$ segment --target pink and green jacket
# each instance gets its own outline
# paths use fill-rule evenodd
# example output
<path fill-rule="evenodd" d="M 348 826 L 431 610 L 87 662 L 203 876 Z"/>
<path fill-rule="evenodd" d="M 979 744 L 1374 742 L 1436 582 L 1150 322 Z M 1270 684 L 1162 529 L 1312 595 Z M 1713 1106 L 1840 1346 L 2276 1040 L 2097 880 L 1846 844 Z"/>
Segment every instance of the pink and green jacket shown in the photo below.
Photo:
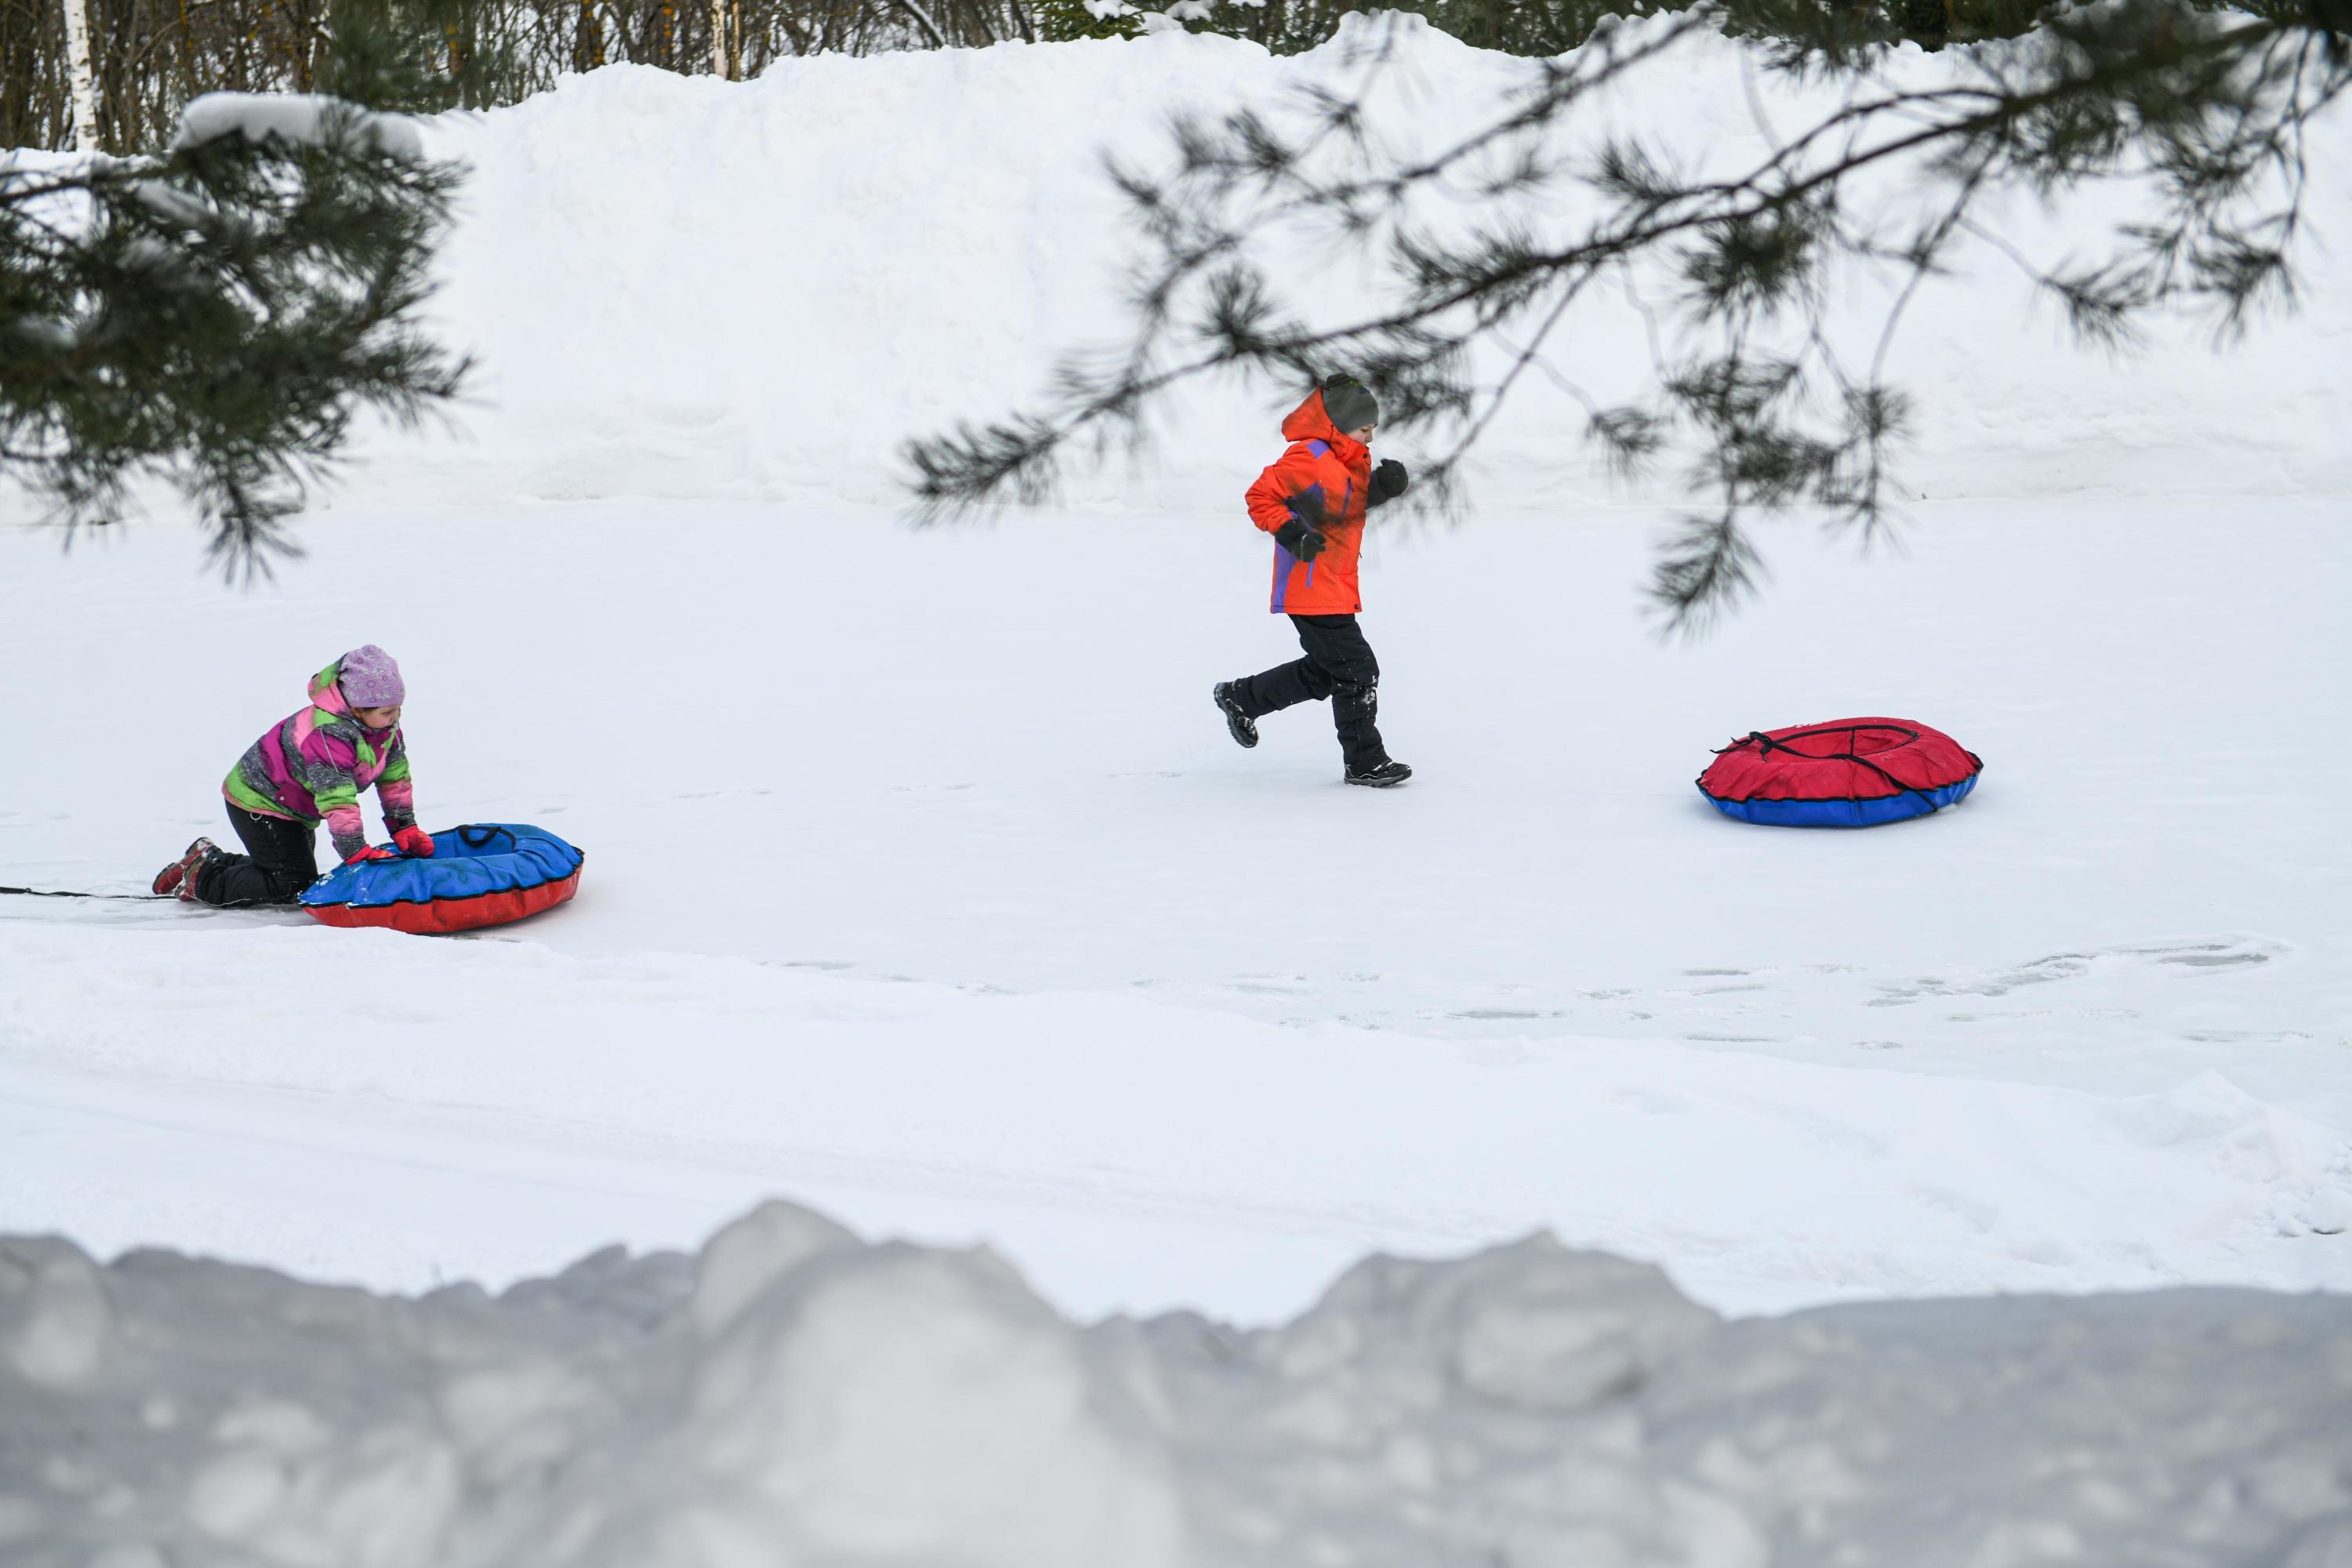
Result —
<path fill-rule="evenodd" d="M 249 812 L 307 822 L 326 821 L 338 858 L 346 858 L 367 845 L 358 796 L 372 784 L 376 788 L 387 828 L 393 833 L 415 825 L 409 765 L 399 725 L 387 731 L 368 730 L 352 715 L 338 686 L 340 660 L 317 672 L 309 685 L 310 703 L 256 741 L 225 779 L 223 792 L 229 801 Z"/>

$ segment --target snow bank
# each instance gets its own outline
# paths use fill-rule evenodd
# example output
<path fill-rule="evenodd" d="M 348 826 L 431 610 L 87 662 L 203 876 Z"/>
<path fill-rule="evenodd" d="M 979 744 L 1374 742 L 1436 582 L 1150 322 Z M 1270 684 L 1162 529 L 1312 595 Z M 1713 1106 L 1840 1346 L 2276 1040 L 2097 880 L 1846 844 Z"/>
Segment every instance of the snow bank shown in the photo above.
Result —
<path fill-rule="evenodd" d="M 735 1568 L 789 1563 L 938 1568 L 1173 1568 L 1187 1565 L 1675 1564 L 2117 1563 L 2342 1564 L 2352 1552 L 2352 1321 L 2338 1300 L 2215 1290 L 1839 1309 L 1727 1326 L 1646 1267 L 1535 1238 L 1454 1263 L 1368 1258 L 1295 1322 L 1244 1334 L 1189 1315 L 1077 1327 L 1050 1310 L 992 1254 L 868 1244 L 810 1211 L 770 1203 L 719 1234 L 696 1258 L 605 1251 L 494 1299 L 471 1284 L 392 1299 L 165 1253 L 134 1253 L 103 1268 L 64 1240 L 0 1237 L 0 1549 L 16 1568 L 212 1563 L 421 1568 L 516 1564 Z"/>
<path fill-rule="evenodd" d="M 385 439 L 353 500 L 467 505 L 605 496 L 898 503 L 894 451 L 901 438 L 1029 404 L 1066 349 L 1122 339 L 1121 274 L 1132 240 L 1098 160 L 1106 150 L 1159 167 L 1171 111 L 1270 106 L 1310 85 L 1352 91 L 1368 70 L 1341 42 L 1285 59 L 1237 40 L 1172 34 L 1139 40 L 788 60 L 740 85 L 628 66 L 598 70 L 512 109 L 429 122 L 428 149 L 474 167 L 439 305 L 448 336 L 482 363 L 462 438 Z M 2330 415 L 2352 397 L 2352 302 L 2327 247 L 2352 232 L 2352 185 L 2323 178 L 2309 192 L 2310 269 L 2301 314 L 2217 355 L 2200 329 L 2158 327 L 2144 359 L 2079 353 L 2011 259 L 1986 247 L 1958 253 L 1958 274 L 1923 291 L 1897 340 L 1888 370 L 1918 395 L 1917 446 L 1902 471 L 1921 497 L 2347 490 L 2352 466 Z M 1761 78 L 1739 44 L 1698 38 L 1661 62 L 1648 98 L 1612 103 L 1607 114 L 1706 168 L 1749 163 L 1767 149 L 1766 121 L 1786 129 L 1832 102 L 1833 89 Z M 1138 471 L 1117 460 L 1070 493 L 1086 506 L 1233 513 L 1241 481 L 1270 455 L 1273 392 L 1201 386 L 1171 405 L 1159 453 Z M 1475 496 L 1488 509 L 1677 500 L 1669 476 L 1633 489 L 1610 482 L 1582 448 L 1583 405 L 1534 375 L 1485 442 Z M 1472 48 L 1407 18 L 1395 63 L 1372 89 L 1383 132 L 1404 146 L 1435 146 L 1486 121 L 1528 63 Z M 1557 371 L 1605 400 L 1637 391 L 1652 372 L 1644 318 L 1615 292 L 1553 347 Z M 2109 195 L 2092 195 L 2053 214 L 2021 195 L 1992 201 L 1982 216 L 2045 264 L 2080 251 L 2090 234 L 2130 215 Z M 1303 238 L 1273 247 L 1269 263 L 1330 320 L 1353 309 L 1364 288 Z M 1838 336 L 1865 363 L 1894 289 L 1887 279 L 1849 276 Z M 2312 129 L 2311 166 L 2325 171 L 2352 159 L 2352 116 L 2338 110 Z M 1908 82 L 1969 70 L 1968 50 L 1894 55 L 1888 69 Z M 1900 177 L 1857 194 L 1857 210 L 1911 198 Z"/>
<path fill-rule="evenodd" d="M 340 144 L 410 161 L 423 157 L 424 141 L 413 118 L 368 111 L 330 96 L 315 94 L 216 92 L 201 95 L 186 105 L 172 145 L 175 151 L 236 134 L 257 143 L 275 140 L 289 145 Z"/>

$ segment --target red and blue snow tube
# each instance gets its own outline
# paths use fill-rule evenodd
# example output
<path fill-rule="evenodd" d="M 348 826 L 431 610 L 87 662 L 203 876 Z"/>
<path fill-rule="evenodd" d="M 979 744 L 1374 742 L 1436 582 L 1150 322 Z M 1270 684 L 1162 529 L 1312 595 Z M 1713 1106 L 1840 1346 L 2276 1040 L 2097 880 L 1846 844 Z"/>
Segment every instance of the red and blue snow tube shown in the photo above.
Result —
<path fill-rule="evenodd" d="M 1715 752 L 1715 760 L 1696 780 L 1697 787 L 1720 812 L 1739 821 L 1777 826 L 1861 827 L 1928 815 L 1957 803 L 1971 792 L 1983 768 L 1982 760 L 1937 730 L 1914 721 L 1885 718 L 1857 718 L 1750 733 Z"/>
<path fill-rule="evenodd" d="M 432 833 L 436 850 L 430 858 L 410 858 L 394 849 L 383 858 L 356 860 L 331 870 L 301 892 L 298 900 L 318 921 L 338 927 L 376 926 L 420 934 L 443 934 L 509 923 L 568 900 L 576 893 L 583 853 L 556 835 L 528 825 L 467 824 Z"/>

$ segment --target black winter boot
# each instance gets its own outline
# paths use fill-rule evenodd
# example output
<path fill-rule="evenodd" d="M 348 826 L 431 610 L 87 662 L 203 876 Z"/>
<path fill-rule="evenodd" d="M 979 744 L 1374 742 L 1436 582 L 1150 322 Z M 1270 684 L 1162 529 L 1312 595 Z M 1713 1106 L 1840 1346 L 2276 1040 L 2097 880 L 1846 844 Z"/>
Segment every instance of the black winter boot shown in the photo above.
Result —
<path fill-rule="evenodd" d="M 1244 712 L 1234 694 L 1234 681 L 1217 682 L 1213 690 L 1213 698 L 1218 709 L 1225 715 L 1229 732 L 1237 743 L 1245 748 L 1255 748 L 1258 743 L 1259 736 L 1255 720 Z"/>
<path fill-rule="evenodd" d="M 1409 765 L 1390 759 L 1362 770 L 1349 769 L 1345 774 L 1345 782 L 1349 784 L 1379 788 L 1391 787 L 1404 783 L 1413 775 Z"/>

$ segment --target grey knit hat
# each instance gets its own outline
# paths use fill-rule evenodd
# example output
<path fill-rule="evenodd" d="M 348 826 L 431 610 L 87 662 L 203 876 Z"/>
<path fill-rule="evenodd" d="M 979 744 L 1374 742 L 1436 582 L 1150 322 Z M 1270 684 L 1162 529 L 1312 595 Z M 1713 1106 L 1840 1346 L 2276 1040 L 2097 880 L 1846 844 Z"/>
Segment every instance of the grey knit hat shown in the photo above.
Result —
<path fill-rule="evenodd" d="M 404 701 L 404 685 L 394 658 L 375 645 L 364 645 L 345 654 L 338 662 L 337 683 L 347 704 L 355 709 L 398 706 Z"/>
<path fill-rule="evenodd" d="M 1380 406 L 1376 396 L 1360 382 L 1350 376 L 1342 374 L 1328 377 L 1321 385 L 1325 410 L 1334 426 L 1343 433 L 1377 423 L 1380 417 Z"/>

